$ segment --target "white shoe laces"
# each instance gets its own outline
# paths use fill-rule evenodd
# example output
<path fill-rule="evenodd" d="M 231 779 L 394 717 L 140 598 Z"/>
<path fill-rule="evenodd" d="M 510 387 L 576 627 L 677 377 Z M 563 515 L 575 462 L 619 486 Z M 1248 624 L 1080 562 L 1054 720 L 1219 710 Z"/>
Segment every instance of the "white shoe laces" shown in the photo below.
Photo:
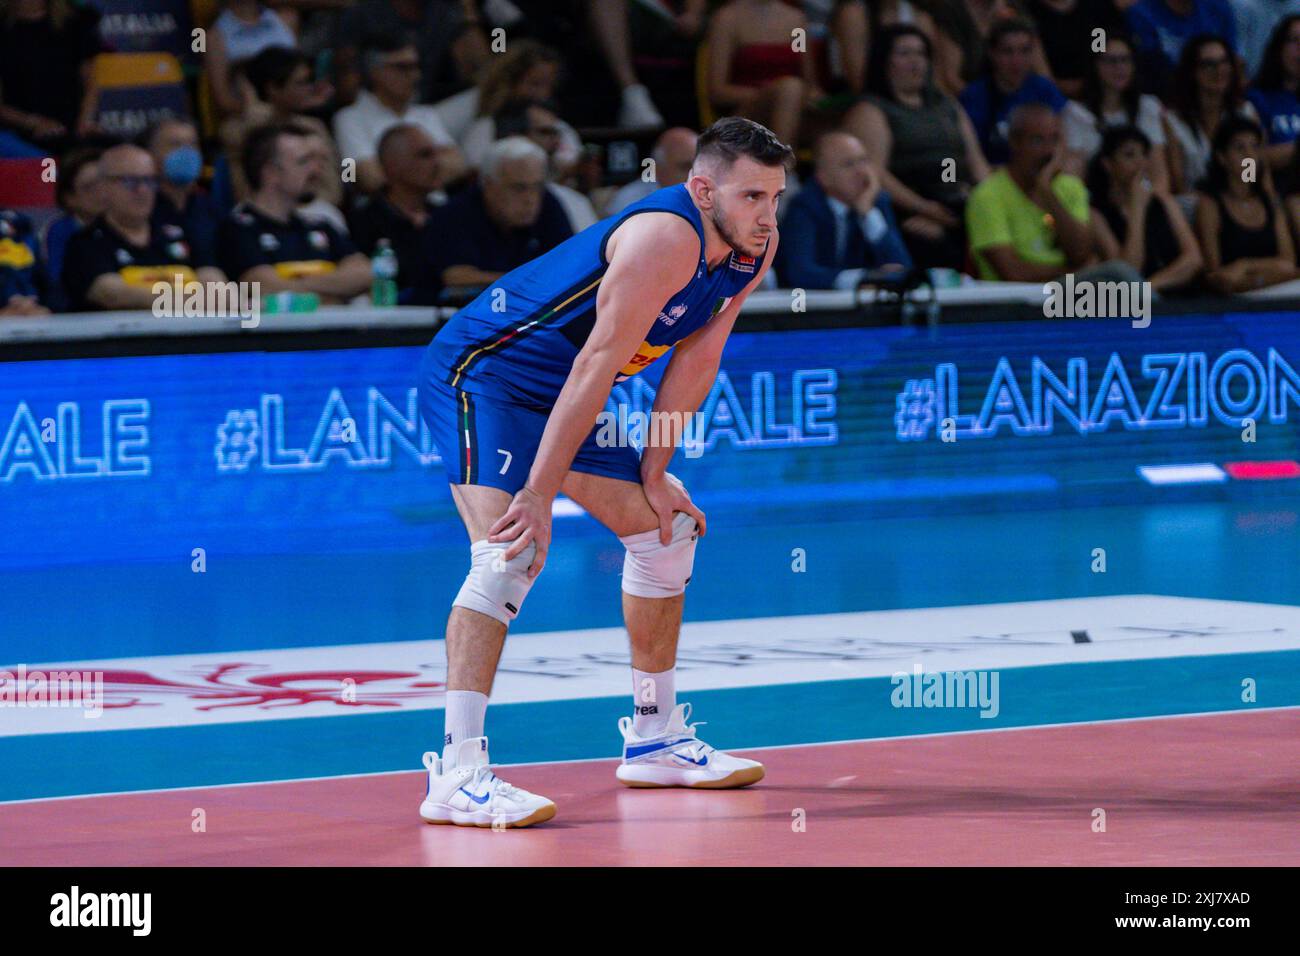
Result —
<path fill-rule="evenodd" d="M 488 766 L 484 765 L 476 768 L 470 782 L 471 784 L 470 791 L 478 791 L 480 783 L 490 778 L 493 782 L 489 788 L 490 793 L 515 801 L 522 800 L 526 792 L 497 777 Z"/>

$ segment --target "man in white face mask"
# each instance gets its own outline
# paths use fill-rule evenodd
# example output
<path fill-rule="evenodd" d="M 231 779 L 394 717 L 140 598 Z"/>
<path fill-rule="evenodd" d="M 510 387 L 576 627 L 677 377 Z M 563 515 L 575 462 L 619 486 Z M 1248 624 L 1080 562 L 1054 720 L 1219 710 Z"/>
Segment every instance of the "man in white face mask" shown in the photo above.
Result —
<path fill-rule="evenodd" d="M 221 216 L 213 200 L 198 184 L 203 164 L 197 129 L 189 119 L 175 117 L 161 120 L 147 132 L 141 145 L 150 152 L 160 173 L 160 180 L 152 218 L 153 228 L 158 229 L 165 225 L 182 227 L 196 254 L 206 261 L 215 261 L 216 233 Z"/>

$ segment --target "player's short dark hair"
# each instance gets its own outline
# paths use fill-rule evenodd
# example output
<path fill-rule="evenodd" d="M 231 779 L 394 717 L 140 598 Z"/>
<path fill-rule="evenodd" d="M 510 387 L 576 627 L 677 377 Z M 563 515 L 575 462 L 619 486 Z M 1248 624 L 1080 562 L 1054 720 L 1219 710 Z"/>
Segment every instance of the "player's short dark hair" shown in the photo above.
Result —
<path fill-rule="evenodd" d="M 266 165 L 274 159 L 281 136 L 311 137 L 312 133 L 309 127 L 294 121 L 286 121 L 257 127 L 250 131 L 245 140 L 241 159 L 244 175 L 251 189 L 256 190 L 260 189 L 262 184 L 262 173 Z"/>
<path fill-rule="evenodd" d="M 739 157 L 747 157 L 762 165 L 769 166 L 789 166 L 794 158 L 794 151 L 790 146 L 782 143 L 772 131 L 757 122 L 739 117 L 728 117 L 717 120 L 698 137 L 695 159 L 697 164 L 703 159 L 719 158 L 726 167 L 730 167 Z"/>
<path fill-rule="evenodd" d="M 242 69 L 260 100 L 267 101 L 270 87 L 285 87 L 296 70 L 301 66 L 311 67 L 311 62 L 306 55 L 297 49 L 283 46 L 269 46 L 242 64 Z"/>

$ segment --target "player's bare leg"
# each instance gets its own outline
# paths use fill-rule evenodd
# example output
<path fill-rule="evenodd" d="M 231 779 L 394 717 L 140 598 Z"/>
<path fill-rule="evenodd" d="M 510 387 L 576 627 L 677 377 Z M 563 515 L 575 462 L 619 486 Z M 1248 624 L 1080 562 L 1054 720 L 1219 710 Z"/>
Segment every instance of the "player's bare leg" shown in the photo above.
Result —
<path fill-rule="evenodd" d="M 731 788 L 752 784 L 763 777 L 762 764 L 717 751 L 695 737 L 694 725 L 687 726 L 690 704 L 676 704 L 675 662 L 684 604 L 684 590 L 693 560 L 695 520 L 680 512 L 674 519 L 672 544 L 666 547 L 661 544 L 659 522 L 639 483 L 571 471 L 561 490 L 618 535 L 630 552 L 635 548 L 639 559 L 656 568 L 652 576 L 665 586 L 675 567 L 679 575 L 677 594 L 655 597 L 627 593 L 631 560 L 624 567 L 623 613 L 629 636 L 633 672 L 634 718 L 622 718 L 619 725 L 624 737 L 624 761 L 616 773 L 621 782 L 634 787 L 684 786 L 698 788 Z"/>
<path fill-rule="evenodd" d="M 507 625 L 488 615 L 462 606 L 453 606 L 447 622 L 446 635 L 446 650 L 448 662 L 447 691 L 473 691 L 486 695 L 490 694 L 507 631 Z M 451 485 L 452 495 L 469 537 L 470 543 L 487 539 L 489 527 L 507 510 L 512 496 L 501 489 L 472 485 Z"/>
<path fill-rule="evenodd" d="M 452 607 L 446 630 L 447 675 L 445 749 L 441 758 L 434 752 L 424 754 L 430 780 L 420 814 L 427 822 L 487 827 L 522 827 L 552 819 L 557 808 L 547 799 L 512 786 L 497 777 L 488 767 L 487 738 L 484 732 L 487 704 L 509 625 L 488 614 L 457 604 Z M 500 489 L 473 485 L 451 485 L 453 497 L 472 544 L 487 539 L 488 528 L 506 511 L 512 496 Z"/>
<path fill-rule="evenodd" d="M 667 598 L 651 598 L 632 595 L 624 591 L 622 595 L 623 613 L 629 636 L 633 669 L 641 671 L 662 672 L 674 667 L 684 603 L 684 593 Z M 637 483 L 579 472 L 569 472 L 561 490 L 620 538 L 659 528 L 659 521 Z"/>

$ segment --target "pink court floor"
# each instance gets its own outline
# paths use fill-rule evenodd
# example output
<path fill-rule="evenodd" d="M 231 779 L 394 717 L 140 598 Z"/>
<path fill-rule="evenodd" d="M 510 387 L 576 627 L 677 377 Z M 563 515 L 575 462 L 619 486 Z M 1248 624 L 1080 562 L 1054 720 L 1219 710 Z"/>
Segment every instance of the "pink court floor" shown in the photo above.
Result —
<path fill-rule="evenodd" d="M 749 750 L 768 767 L 765 780 L 742 791 L 628 790 L 614 781 L 612 760 L 516 766 L 502 772 L 511 782 L 551 797 L 560 810 L 553 821 L 533 828 L 500 832 L 422 824 L 415 811 L 425 788 L 422 771 L 33 801 L 0 806 L 0 862 L 23 866 L 175 865 L 416 866 L 501 865 L 1174 865 L 1300 866 L 1300 709 L 1287 709 Z M 193 832 L 196 809 L 202 809 L 205 832 Z"/>

